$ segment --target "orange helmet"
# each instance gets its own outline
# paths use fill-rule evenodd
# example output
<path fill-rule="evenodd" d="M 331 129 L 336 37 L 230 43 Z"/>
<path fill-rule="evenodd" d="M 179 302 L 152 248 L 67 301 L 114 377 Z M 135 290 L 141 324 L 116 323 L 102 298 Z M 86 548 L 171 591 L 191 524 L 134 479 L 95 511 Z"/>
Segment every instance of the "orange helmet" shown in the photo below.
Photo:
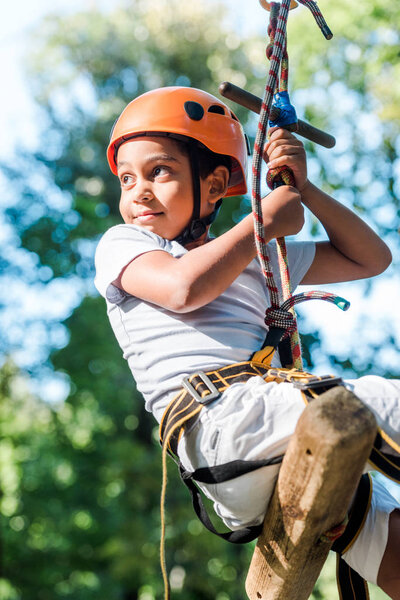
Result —
<path fill-rule="evenodd" d="M 231 158 L 232 167 L 226 197 L 243 194 L 247 192 L 246 180 L 248 145 L 242 126 L 229 107 L 212 95 L 198 89 L 185 87 L 166 87 L 153 90 L 143 94 L 129 103 L 115 123 L 112 131 L 107 153 L 108 162 L 113 173 L 117 174 L 116 156 L 120 145 L 131 138 L 152 133 L 162 133 L 194 140 L 211 151 Z"/>

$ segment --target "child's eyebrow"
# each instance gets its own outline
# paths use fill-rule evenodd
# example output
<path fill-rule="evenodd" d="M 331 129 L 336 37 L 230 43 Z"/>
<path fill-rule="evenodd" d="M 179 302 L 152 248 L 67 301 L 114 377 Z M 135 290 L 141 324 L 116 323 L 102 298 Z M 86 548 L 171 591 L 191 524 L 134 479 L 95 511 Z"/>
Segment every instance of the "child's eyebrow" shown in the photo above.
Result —
<path fill-rule="evenodd" d="M 163 154 L 157 154 L 151 155 L 145 158 L 145 163 L 158 162 L 156 161 L 175 162 L 180 162 L 177 158 L 171 155 L 162 153 Z M 117 168 L 121 168 L 120 167 L 125 165 L 132 166 L 132 164 L 128 161 L 122 160 L 117 163 Z"/>

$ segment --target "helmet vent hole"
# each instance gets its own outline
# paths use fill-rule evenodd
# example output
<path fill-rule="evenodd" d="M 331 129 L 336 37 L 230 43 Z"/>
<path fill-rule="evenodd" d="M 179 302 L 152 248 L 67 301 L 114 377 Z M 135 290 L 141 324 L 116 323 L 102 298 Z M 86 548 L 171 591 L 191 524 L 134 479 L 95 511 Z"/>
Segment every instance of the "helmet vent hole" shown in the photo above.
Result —
<path fill-rule="evenodd" d="M 208 112 L 220 114 L 225 115 L 225 111 L 223 107 L 219 105 L 213 105 L 209 107 Z"/>
<path fill-rule="evenodd" d="M 186 113 L 189 117 L 191 119 L 196 121 L 200 121 L 204 115 L 204 108 L 198 102 L 190 101 L 186 101 L 184 104 L 184 108 Z"/>
<path fill-rule="evenodd" d="M 234 113 L 233 112 L 229 113 L 231 114 L 231 116 L 234 120 L 238 121 L 238 119 Z"/>

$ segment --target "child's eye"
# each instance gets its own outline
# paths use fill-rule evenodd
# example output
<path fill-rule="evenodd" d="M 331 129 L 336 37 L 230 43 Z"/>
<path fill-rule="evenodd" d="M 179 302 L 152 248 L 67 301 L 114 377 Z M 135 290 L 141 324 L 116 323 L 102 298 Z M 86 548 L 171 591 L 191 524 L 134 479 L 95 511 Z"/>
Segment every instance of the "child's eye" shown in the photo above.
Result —
<path fill-rule="evenodd" d="M 164 175 L 168 173 L 168 169 L 166 167 L 162 166 L 158 166 L 154 168 L 153 173 L 155 177 L 162 175 Z"/>
<path fill-rule="evenodd" d="M 122 185 L 129 185 L 132 181 L 132 176 L 128 175 L 122 175 L 120 179 Z"/>

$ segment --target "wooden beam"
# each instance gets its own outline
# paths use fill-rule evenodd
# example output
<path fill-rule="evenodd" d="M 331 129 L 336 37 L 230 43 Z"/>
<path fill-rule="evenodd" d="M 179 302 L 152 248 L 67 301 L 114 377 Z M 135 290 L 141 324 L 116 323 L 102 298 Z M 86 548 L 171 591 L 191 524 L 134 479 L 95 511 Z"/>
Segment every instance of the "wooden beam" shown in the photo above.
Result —
<path fill-rule="evenodd" d="M 350 392 L 343 387 L 334 387 L 308 405 L 300 418 L 281 467 L 276 487 L 267 512 L 262 532 L 255 549 L 246 582 L 246 591 L 250 600 L 308 600 L 332 544 L 321 540 L 321 535 L 343 521 L 356 489 L 376 435 L 376 422 L 372 413 Z"/>

